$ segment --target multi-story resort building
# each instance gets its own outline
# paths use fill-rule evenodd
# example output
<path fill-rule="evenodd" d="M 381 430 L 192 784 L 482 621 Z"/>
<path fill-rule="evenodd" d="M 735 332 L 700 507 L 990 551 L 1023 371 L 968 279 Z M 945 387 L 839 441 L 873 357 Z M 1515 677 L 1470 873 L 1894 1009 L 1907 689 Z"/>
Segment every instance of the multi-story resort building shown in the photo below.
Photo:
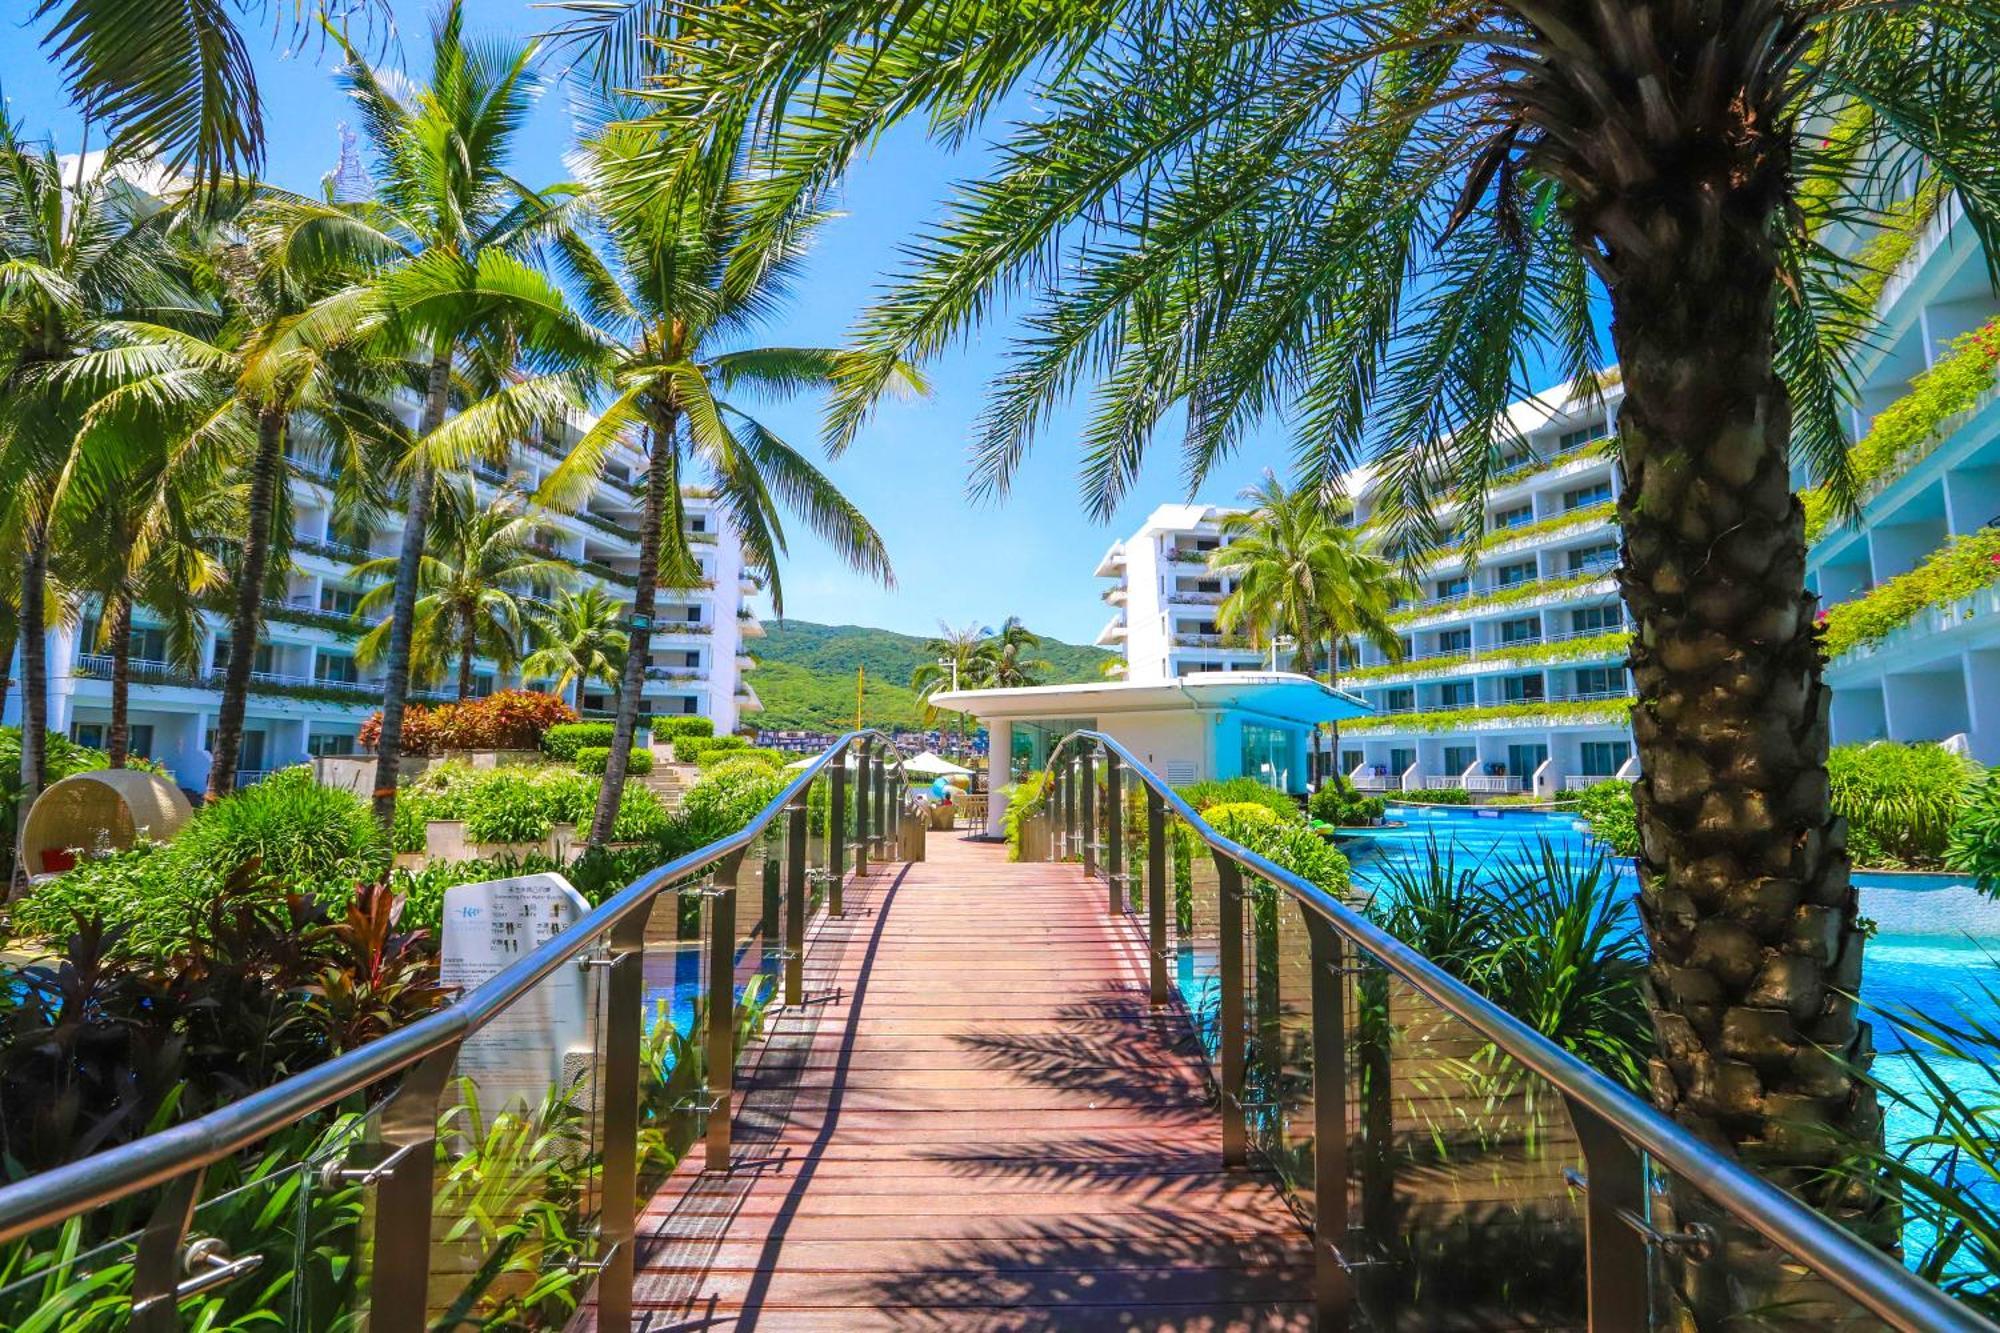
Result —
<path fill-rule="evenodd" d="M 353 614 L 365 589 L 354 573 L 359 564 L 396 553 L 401 529 L 395 515 L 372 532 L 341 527 L 333 511 L 333 478 L 309 459 L 289 459 L 293 547 L 285 594 L 265 607 L 264 638 L 258 643 L 240 756 L 239 783 L 315 756 L 353 753 L 360 724 L 382 704 L 381 674 L 356 662 L 355 642 L 368 627 Z M 740 546 L 716 502 L 692 488 L 685 493 L 686 528 L 701 568 L 702 587 L 660 592 L 641 714 L 697 714 L 712 718 L 718 731 L 733 731 L 742 712 L 761 706 L 741 672 L 750 665 L 744 644 L 764 632 L 744 601 L 756 585 L 744 570 Z M 132 751 L 162 764 L 183 787 L 198 790 L 206 783 L 221 673 L 231 649 L 225 612 L 205 613 L 200 671 L 186 674 L 170 665 L 160 623 L 142 607 L 135 609 L 129 713 Z M 585 505 L 573 514 L 543 511 L 555 533 L 548 552 L 572 566 L 577 589 L 594 584 L 628 598 L 637 566 L 640 489 L 633 454 L 613 462 Z M 50 728 L 90 746 L 101 746 L 109 722 L 111 660 L 96 650 L 98 611 L 87 605 L 77 623 L 52 629 L 49 648 Z M 470 476 L 482 503 L 506 486 L 528 495 L 559 462 L 560 449 L 532 440 L 516 447 L 507 467 L 478 463 Z M 614 702 L 601 682 L 571 690 L 572 701 L 587 713 L 608 710 Z M 483 660 L 476 665 L 477 694 L 524 683 Z M 4 712 L 8 723 L 19 722 L 19 669 Z M 422 701 L 454 697 L 418 691 Z"/>
<path fill-rule="evenodd" d="M 1981 247 L 1961 212 L 1947 200 L 1934 216 L 1913 218 L 1909 230 L 1848 239 L 1864 266 L 1883 271 L 1875 327 L 1852 362 L 1854 465 L 1863 486 L 1860 517 L 1842 521 L 1809 492 L 1809 584 L 1820 594 L 1827 621 L 1834 742 L 1941 741 L 1988 763 L 2000 763 L 2000 395 L 1993 386 L 2000 359 L 2000 312 Z M 1512 406 L 1504 437 L 1516 441 L 1483 502 L 1483 537 L 1471 562 L 1460 548 L 1439 554 L 1393 617 L 1404 641 L 1400 659 L 1363 644 L 1340 664 L 1339 685 L 1372 705 L 1373 714 L 1341 727 L 1336 764 L 1365 790 L 1414 792 L 1443 789 L 1550 795 L 1637 771 L 1627 716 L 1633 691 L 1624 663 L 1629 633 L 1612 573 L 1619 559 L 1615 435 L 1621 392 L 1615 380 L 1593 396 L 1563 386 Z M 1261 665 L 1261 653 L 1221 636 L 1213 616 L 1231 585 L 1206 570 L 1207 553 L 1221 544 L 1218 506 L 1161 505 L 1133 537 L 1113 545 L 1097 567 L 1116 614 L 1096 641 L 1125 649 L 1127 678 L 1148 681 Z M 1377 505 L 1367 470 L 1348 478 L 1357 523 L 1366 525 Z"/>

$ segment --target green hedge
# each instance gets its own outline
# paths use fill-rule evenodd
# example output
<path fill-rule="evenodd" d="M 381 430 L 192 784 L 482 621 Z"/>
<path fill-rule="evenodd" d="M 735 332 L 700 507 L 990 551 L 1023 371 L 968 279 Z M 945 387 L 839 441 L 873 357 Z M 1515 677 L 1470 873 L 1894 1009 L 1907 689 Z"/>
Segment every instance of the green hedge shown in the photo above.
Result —
<path fill-rule="evenodd" d="M 746 738 L 734 735 L 716 736 L 691 734 L 674 737 L 673 744 L 675 762 L 686 764 L 698 763 L 702 755 L 713 752 L 748 749 L 750 744 Z"/>
<path fill-rule="evenodd" d="M 586 721 L 556 725 L 548 729 L 542 737 L 541 748 L 544 753 L 557 760 L 576 762 L 580 750 L 586 747 L 610 747 L 615 737 L 615 723 L 603 721 Z"/>
<path fill-rule="evenodd" d="M 714 721 L 708 717 L 691 715 L 655 716 L 651 721 L 653 737 L 660 741 L 672 741 L 684 737 L 709 737 L 714 735 Z"/>
<path fill-rule="evenodd" d="M 429 771 L 405 787 L 398 799 L 396 849 L 403 852 L 422 852 L 424 823 L 430 820 L 463 820 L 467 840 L 476 843 L 533 843 L 546 838 L 555 824 L 570 824 L 583 831 L 591 824 L 602 783 L 598 778 L 571 767 L 507 767 L 480 771 L 458 764 L 444 764 Z M 670 816 L 657 794 L 641 783 L 626 784 L 611 837 L 618 842 L 644 841 L 661 835 Z"/>
<path fill-rule="evenodd" d="M 795 758 L 786 752 L 771 748 L 740 747 L 708 748 L 703 750 L 695 761 L 697 768 L 707 771 L 720 764 L 740 759 L 755 761 L 779 769 Z"/>
<path fill-rule="evenodd" d="M 607 745 L 588 745 L 578 749 L 575 756 L 575 764 L 578 770 L 587 774 L 601 775 L 606 772 L 611 748 Z M 651 773 L 654 763 L 653 753 L 647 749 L 634 748 L 629 751 L 627 776 L 641 776 Z"/>
<path fill-rule="evenodd" d="M 1955 538 L 1911 571 L 1883 583 L 1863 595 L 1835 605 L 1823 614 L 1823 647 L 1830 660 L 1858 647 L 1876 644 L 1929 608 L 1950 604 L 2000 581 L 2000 529 L 1988 527 Z"/>

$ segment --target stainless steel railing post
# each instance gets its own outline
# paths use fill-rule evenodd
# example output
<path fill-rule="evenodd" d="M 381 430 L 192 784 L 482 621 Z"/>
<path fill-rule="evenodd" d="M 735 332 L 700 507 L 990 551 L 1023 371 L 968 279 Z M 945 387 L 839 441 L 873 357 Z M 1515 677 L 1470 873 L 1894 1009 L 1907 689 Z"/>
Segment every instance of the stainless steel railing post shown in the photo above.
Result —
<path fill-rule="evenodd" d="M 1166 951 L 1167 945 L 1167 915 L 1169 862 L 1164 804 L 1157 793 L 1147 787 L 1147 885 L 1148 939 L 1150 957 L 1149 978 L 1150 1001 L 1155 1006 L 1165 1005 L 1169 999 Z"/>
<path fill-rule="evenodd" d="M 207 1171 L 202 1166 L 172 1179 L 165 1187 L 137 1241 L 132 1265 L 131 1324 L 132 1333 L 174 1333 L 180 1326 L 177 1297 L 181 1252 Z"/>
<path fill-rule="evenodd" d="M 733 1104 L 735 941 L 736 889 L 743 851 L 732 852 L 716 864 L 710 907 L 711 920 L 707 996 L 706 1064 L 709 1104 L 705 1162 L 706 1170 L 724 1172 L 730 1168 Z"/>
<path fill-rule="evenodd" d="M 1057 851 L 1057 860 L 1067 860 L 1074 850 L 1075 835 L 1074 776 L 1073 769 L 1074 759 L 1071 755 L 1058 770 L 1059 801 L 1061 814 L 1060 825 L 1060 839 Z"/>
<path fill-rule="evenodd" d="M 637 1147 L 644 1012 L 643 975 L 644 939 L 653 904 L 648 901 L 623 914 L 608 933 L 611 958 L 606 979 L 606 1026 L 603 1075 L 604 1125 L 600 1227 L 601 1267 L 597 1285 L 597 1327 L 622 1333 L 630 1328 L 635 1266 L 634 1246 L 638 1206 Z"/>
<path fill-rule="evenodd" d="M 381 1113 L 379 1137 L 390 1167 L 377 1188 L 375 1240 L 370 1327 L 380 1333 L 421 1333 L 429 1326 L 427 1307 L 432 1239 L 435 1152 L 440 1100 L 456 1063 L 457 1043 L 428 1054 L 404 1074 L 400 1087 Z"/>
<path fill-rule="evenodd" d="M 1352 1292 L 1340 1249 L 1348 1231 L 1348 1200 L 1347 1081 L 1343 942 L 1332 924 L 1301 904 L 1309 939 L 1313 1110 L 1314 1257 L 1313 1278 L 1317 1329 L 1322 1333 L 1347 1333 L 1351 1322 Z"/>
<path fill-rule="evenodd" d="M 1236 863 L 1219 851 L 1213 852 L 1219 883 L 1219 986 L 1218 1029 L 1223 1157 L 1225 1166 L 1241 1166 L 1247 1162 L 1247 1136 L 1243 1103 L 1246 1067 L 1244 981 L 1244 909 L 1243 873 Z"/>
<path fill-rule="evenodd" d="M 1649 1323 L 1648 1296 L 1649 1260 L 1646 1239 L 1631 1221 L 1647 1217 L 1646 1174 L 1643 1158 L 1627 1139 L 1582 1102 L 1565 1094 L 1564 1100 L 1585 1159 L 1585 1234 L 1589 1329 L 1594 1333 L 1644 1333 Z"/>
<path fill-rule="evenodd" d="M 831 785 L 827 834 L 827 860 L 829 875 L 829 912 L 836 917 L 844 916 L 843 894 L 846 862 L 845 845 L 847 790 L 845 763 L 843 754 L 829 766 Z"/>
<path fill-rule="evenodd" d="M 1098 861 L 1096 842 L 1096 788 L 1093 758 L 1089 750 L 1085 749 L 1079 758 L 1078 790 L 1077 795 L 1080 812 L 1080 831 L 1083 871 L 1087 878 L 1095 877 Z"/>
<path fill-rule="evenodd" d="M 886 752 L 877 757 L 875 767 L 876 783 L 873 825 L 878 842 L 878 859 L 886 862 L 895 860 L 893 841 L 890 837 L 888 796 L 890 787 L 889 756 Z"/>
<path fill-rule="evenodd" d="M 808 822 L 808 803 L 804 794 L 787 813 L 787 828 L 783 949 L 785 969 L 785 1006 L 794 1007 L 803 1004 L 803 962 L 805 919 L 807 910 Z"/>
<path fill-rule="evenodd" d="M 855 833 L 854 838 L 854 867 L 857 878 L 868 874 L 870 858 L 869 812 L 872 801 L 872 779 L 869 747 L 865 743 L 857 747 L 854 799 Z"/>
<path fill-rule="evenodd" d="M 1106 855 L 1105 859 L 1109 910 L 1114 916 L 1125 909 L 1123 825 L 1123 810 L 1121 790 L 1121 767 L 1115 755 L 1106 754 Z"/>

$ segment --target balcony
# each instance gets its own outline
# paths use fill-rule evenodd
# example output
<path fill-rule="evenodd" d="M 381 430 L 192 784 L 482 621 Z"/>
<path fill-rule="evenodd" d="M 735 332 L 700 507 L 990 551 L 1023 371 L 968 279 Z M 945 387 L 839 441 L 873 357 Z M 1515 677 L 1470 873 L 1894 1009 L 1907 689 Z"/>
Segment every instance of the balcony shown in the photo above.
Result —
<path fill-rule="evenodd" d="M 1229 594 L 1222 592 L 1174 589 L 1167 594 L 1170 603 L 1186 605 L 1203 605 L 1212 606 L 1221 604 Z"/>
<path fill-rule="evenodd" d="M 1462 779 L 1463 787 L 1468 793 L 1497 795 L 1522 793 L 1528 789 L 1529 778 L 1507 775 L 1497 775 L 1477 774 Z"/>
<path fill-rule="evenodd" d="M 1176 633 L 1173 637 L 1173 644 L 1178 647 L 1217 649 L 1254 654 L 1261 651 L 1246 639 L 1236 635 L 1191 633 Z"/>

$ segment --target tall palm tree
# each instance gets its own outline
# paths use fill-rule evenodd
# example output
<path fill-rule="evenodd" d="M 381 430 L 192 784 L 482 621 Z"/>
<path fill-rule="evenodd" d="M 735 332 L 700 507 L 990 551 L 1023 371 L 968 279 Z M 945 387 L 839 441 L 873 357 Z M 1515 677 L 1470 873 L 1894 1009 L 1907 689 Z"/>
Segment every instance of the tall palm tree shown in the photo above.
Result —
<path fill-rule="evenodd" d="M 1226 542 L 1209 555 L 1210 571 L 1234 579 L 1236 587 L 1217 608 L 1217 623 L 1226 633 L 1245 629 L 1256 647 L 1275 647 L 1280 639 L 1291 640 L 1295 670 L 1309 675 L 1323 662 L 1329 682 L 1337 673 L 1343 648 L 1363 637 L 1393 659 L 1401 658 L 1403 641 L 1389 620 L 1391 603 L 1407 583 L 1388 562 L 1363 549 L 1354 529 L 1340 520 L 1349 509 L 1342 499 L 1308 488 L 1289 490 L 1268 470 L 1258 484 L 1241 493 L 1249 508 L 1226 515 L 1220 524 Z M 1317 766 L 1318 729 L 1312 735 Z M 1338 751 L 1337 723 L 1332 742 Z"/>
<path fill-rule="evenodd" d="M 437 488 L 424 557 L 419 572 L 414 634 L 410 654 L 411 675 L 428 683 L 440 681 L 455 667 L 457 698 L 462 702 L 472 694 L 474 659 L 485 656 L 504 672 L 516 667 L 532 622 L 529 594 L 548 592 L 575 577 L 569 565 L 544 553 L 543 545 L 556 530 L 546 517 L 527 513 L 521 496 L 504 488 L 482 506 L 471 482 L 450 480 Z M 377 615 L 393 602 L 399 556 L 369 561 L 355 568 L 358 579 L 383 578 L 360 600 L 359 615 Z M 358 641 L 356 658 L 366 666 L 380 662 L 388 651 L 394 621 L 385 618 Z"/>
<path fill-rule="evenodd" d="M 523 258 L 545 234 L 550 212 L 547 202 L 509 172 L 511 150 L 540 90 L 535 68 L 538 46 L 467 38 L 461 0 L 449 0 L 431 26 L 429 77 L 420 84 L 380 72 L 345 37 L 342 81 L 362 111 L 375 157 L 376 197 L 363 201 L 288 200 L 283 212 L 284 250 L 293 262 L 372 265 L 371 308 L 386 343 L 415 346 L 423 365 L 417 439 L 401 472 L 403 529 L 390 608 L 374 809 L 385 826 L 393 817 L 425 541 L 439 468 L 454 469 L 475 456 L 502 457 L 527 428 L 562 419 L 576 401 L 571 373 L 601 353 L 556 286 Z M 447 423 L 455 398 L 462 410 Z"/>
<path fill-rule="evenodd" d="M 948 691 L 976 687 L 985 683 L 986 665 L 983 655 L 991 630 L 974 624 L 956 628 L 940 620 L 938 635 L 926 641 L 923 650 L 927 659 L 913 670 L 910 683 L 923 706 L 922 719 L 928 726 L 936 720 L 937 710 L 933 701 L 935 695 Z M 968 748 L 967 714 L 960 712 L 956 714 L 961 753 Z"/>
<path fill-rule="evenodd" d="M 782 302 L 809 223 L 751 247 L 738 228 L 743 183 L 731 172 L 696 193 L 645 189 L 633 173 L 648 164 L 653 135 L 632 129 L 625 119 L 634 109 L 606 102 L 576 159 L 581 179 L 578 224 L 558 234 L 560 257 L 590 319 L 616 341 L 601 370 L 609 401 L 542 488 L 542 499 L 561 508 L 579 504 L 620 442 L 636 442 L 648 458 L 637 577 L 613 743 L 588 843 L 600 846 L 616 817 L 648 661 L 656 591 L 661 581 L 686 584 L 697 566 L 683 527 L 681 485 L 694 468 L 704 474 L 742 543 L 746 567 L 764 580 L 778 615 L 784 610 L 779 561 L 787 546 L 779 506 L 791 509 L 849 565 L 886 583 L 893 581 L 888 558 L 874 527 L 807 458 L 749 412 L 748 401 L 832 387 L 841 354 L 826 348 L 743 346 Z"/>
<path fill-rule="evenodd" d="M 559 589 L 551 606 L 534 611 L 531 617 L 540 645 L 520 663 L 524 680 L 550 680 L 554 693 L 563 694 L 575 684 L 579 703 L 583 687 L 594 680 L 616 690 L 629 641 L 623 626 L 624 615 L 620 603 L 601 587 L 593 584 L 580 591 Z"/>
<path fill-rule="evenodd" d="M 1041 646 L 1041 638 L 1026 629 L 1019 616 L 1009 616 L 997 633 L 988 634 L 981 645 L 979 684 L 991 688 L 1018 688 L 1039 684 L 1043 674 L 1052 668 L 1046 659 L 1022 656 Z"/>
<path fill-rule="evenodd" d="M 58 485 L 73 460 L 75 439 L 87 398 L 51 373 L 93 347 L 104 319 L 180 303 L 158 203 L 123 180 L 118 158 L 107 154 L 92 171 L 66 179 L 52 151 L 23 141 L 19 127 L 0 113 L 0 543 L 19 556 L 18 639 L 22 663 L 22 783 L 25 799 L 32 800 L 46 779 L 44 736 L 48 713 L 46 645 L 50 543 Z"/>
<path fill-rule="evenodd" d="M 2000 243 L 2000 27 L 1992 0 L 1753 0 L 1725 5 L 1663 0 L 1416 0 L 1398 4 L 1061 1 L 1035 8 L 856 2 L 798 7 L 746 37 L 727 6 L 675 18 L 676 81 L 659 112 L 663 181 L 702 141 L 682 130 L 686 107 L 774 127 L 754 228 L 780 228 L 896 116 L 915 114 L 957 141 L 998 108 L 1020 116 L 989 178 L 958 192 L 945 221 L 911 244 L 909 270 L 866 318 L 834 426 L 855 430 L 890 366 L 952 345 L 1014 293 L 1031 292 L 1018 360 L 998 382 L 978 443 L 979 483 L 1004 491 L 1030 439 L 1081 380 L 1099 382 L 1084 440 L 1087 501 L 1102 513 L 1130 486 L 1157 422 L 1185 408 L 1187 474 L 1195 484 L 1261 424 L 1284 419 L 1305 479 L 1323 485 L 1372 456 L 1391 529 L 1414 551 L 1476 526 L 1508 405 L 1536 364 L 1587 385 L 1604 370 L 1594 313 L 1605 310 L 1622 379 L 1623 593 L 1633 617 L 1643 917 L 1654 956 L 1657 1104 L 1705 1137 L 1762 1161 L 1810 1198 L 1827 1198 L 1819 1171 L 1881 1127 L 1862 1022 L 1835 992 L 1852 989 L 1864 943 L 1843 837 L 1826 799 L 1827 708 L 1792 467 L 1796 460 L 1851 509 L 1853 482 L 1844 464 L 1844 354 L 1869 314 L 1823 235 L 1871 226 L 1919 176 L 1947 185 L 1995 257 Z M 1760 885 L 1824 923 L 1823 943 L 1801 953 L 1792 922 Z M 1779 1124 L 1804 1119 L 1830 1128 L 1821 1144 Z"/>

